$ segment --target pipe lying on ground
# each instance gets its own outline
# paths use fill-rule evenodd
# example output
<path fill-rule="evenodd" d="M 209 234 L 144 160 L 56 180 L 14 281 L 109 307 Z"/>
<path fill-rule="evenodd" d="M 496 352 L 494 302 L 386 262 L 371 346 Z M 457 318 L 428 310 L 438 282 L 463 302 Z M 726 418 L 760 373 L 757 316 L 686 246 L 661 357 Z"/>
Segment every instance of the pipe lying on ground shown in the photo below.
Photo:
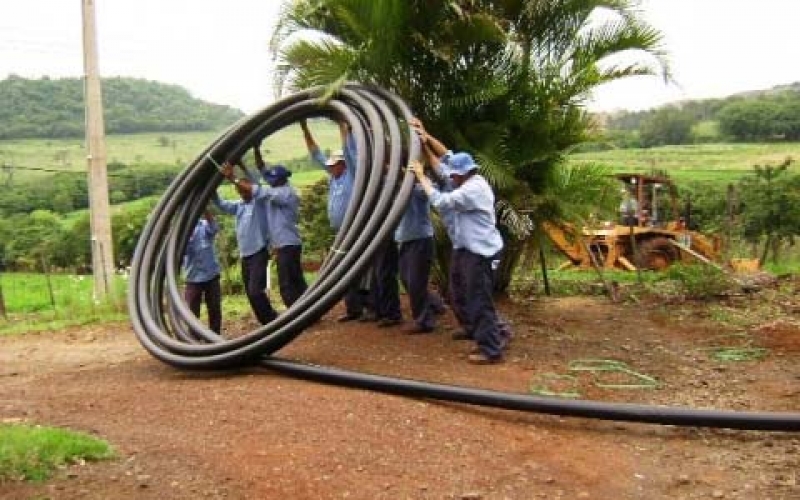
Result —
<path fill-rule="evenodd" d="M 412 158 L 418 158 L 420 145 L 409 124 L 412 115 L 403 101 L 380 88 L 348 84 L 327 101 L 320 101 L 321 88 L 296 93 L 232 125 L 172 182 L 143 229 L 132 261 L 128 301 L 134 332 L 144 348 L 160 361 L 184 370 L 221 369 L 255 364 L 300 378 L 406 396 L 438 399 L 470 404 L 557 415 L 669 425 L 777 431 L 800 431 L 800 413 L 784 413 L 719 411 L 548 398 L 387 377 L 316 366 L 270 357 L 333 307 L 342 298 L 349 285 L 367 268 L 380 243 L 388 237 L 403 214 L 413 186 L 413 174 L 403 169 L 404 151 Z M 317 277 L 302 297 L 272 322 L 236 339 L 226 339 L 210 330 L 195 317 L 182 298 L 177 280 L 181 259 L 192 228 L 222 180 L 217 166 L 228 159 L 240 157 L 257 142 L 294 122 L 315 117 L 333 117 L 347 121 L 352 131 L 358 153 L 355 186 L 342 226 Z"/>

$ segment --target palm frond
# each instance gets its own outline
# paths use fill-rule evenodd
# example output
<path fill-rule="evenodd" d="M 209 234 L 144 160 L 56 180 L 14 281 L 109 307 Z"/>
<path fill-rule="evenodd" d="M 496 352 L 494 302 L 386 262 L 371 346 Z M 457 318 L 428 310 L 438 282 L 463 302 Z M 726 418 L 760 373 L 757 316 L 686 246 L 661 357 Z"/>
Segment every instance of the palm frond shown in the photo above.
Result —
<path fill-rule="evenodd" d="M 299 40 L 284 49 L 281 58 L 281 62 L 277 67 L 277 72 L 283 77 L 281 89 L 286 85 L 291 91 L 322 85 L 329 85 L 348 79 L 352 73 L 357 54 L 349 48 L 329 38 L 314 40 Z"/>

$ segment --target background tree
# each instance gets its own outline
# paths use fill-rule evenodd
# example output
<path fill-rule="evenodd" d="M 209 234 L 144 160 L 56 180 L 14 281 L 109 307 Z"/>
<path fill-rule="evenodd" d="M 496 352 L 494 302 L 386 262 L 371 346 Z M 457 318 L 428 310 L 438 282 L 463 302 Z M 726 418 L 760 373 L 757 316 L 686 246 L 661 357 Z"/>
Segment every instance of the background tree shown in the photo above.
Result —
<path fill-rule="evenodd" d="M 795 236 L 800 233 L 800 177 L 786 175 L 792 160 L 788 159 L 776 166 L 754 166 L 754 176 L 745 178 L 741 184 L 742 205 L 745 214 L 744 237 L 753 244 L 764 244 L 759 259 L 762 265 L 771 254 L 773 262 L 778 263 L 781 246 L 785 243 L 793 243 Z"/>
<path fill-rule="evenodd" d="M 18 215 L 11 218 L 13 235 L 5 249 L 6 264 L 13 269 L 28 270 L 41 270 L 42 259 L 46 259 L 49 265 L 62 266 L 69 260 L 60 250 L 60 243 L 64 240 L 65 236 L 59 217 L 51 212 L 44 210 L 36 210 L 28 215 Z"/>
<path fill-rule="evenodd" d="M 335 86 L 349 80 L 376 83 L 402 96 L 425 122 L 429 130 L 454 148 L 472 151 L 504 205 L 503 221 L 520 220 L 522 211 L 536 215 L 535 200 L 547 192 L 551 171 L 559 166 L 566 151 L 587 138 L 592 128 L 584 106 L 593 89 L 602 84 L 632 75 L 667 74 L 667 65 L 660 48 L 660 34 L 643 22 L 633 2 L 625 0 L 487 1 L 456 2 L 439 0 L 384 1 L 350 0 L 300 0 L 286 3 L 271 46 L 278 61 L 278 88 L 290 90 L 318 85 Z M 506 255 L 511 260 L 522 249 L 509 244 Z M 508 243 L 514 236 L 514 227 L 507 224 L 504 232 Z M 559 217 L 564 211 L 554 206 L 547 216 Z M 510 270 L 500 281 L 504 288 L 510 279 Z M 313 37 L 302 37 L 303 32 L 314 32 Z"/>
<path fill-rule="evenodd" d="M 143 227 L 157 202 L 157 198 L 149 198 L 122 212 L 115 213 L 112 219 L 112 233 L 114 237 L 113 246 L 115 254 L 114 256 L 115 264 L 120 267 L 125 267 L 131 262 L 133 254 Z"/>
<path fill-rule="evenodd" d="M 691 142 L 691 136 L 693 120 L 686 112 L 680 109 L 672 107 L 666 107 L 659 110 L 649 116 L 641 123 L 640 134 L 640 139 L 642 147 L 649 147 L 667 145 L 674 145 L 687 144 Z"/>
<path fill-rule="evenodd" d="M 755 141 L 772 138 L 776 135 L 777 129 L 775 120 L 780 108 L 774 103 L 761 100 L 743 100 L 725 106 L 718 114 L 719 126 L 722 133 L 738 141 Z"/>

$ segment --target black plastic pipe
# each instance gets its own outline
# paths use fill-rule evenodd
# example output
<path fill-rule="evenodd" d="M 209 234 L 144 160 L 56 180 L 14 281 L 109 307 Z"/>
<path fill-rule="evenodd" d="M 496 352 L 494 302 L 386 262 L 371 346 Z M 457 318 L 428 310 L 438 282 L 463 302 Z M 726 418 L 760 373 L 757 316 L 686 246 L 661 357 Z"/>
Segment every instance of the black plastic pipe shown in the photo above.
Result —
<path fill-rule="evenodd" d="M 177 176 L 155 208 L 142 233 L 132 261 L 128 301 L 133 329 L 143 347 L 158 359 L 177 368 L 194 370 L 228 368 L 255 364 L 300 378 L 394 394 L 547 414 L 668 425 L 778 431 L 800 431 L 800 413 L 739 412 L 666 407 L 538 397 L 352 372 L 334 368 L 313 366 L 269 356 L 293 340 L 339 301 L 348 287 L 366 269 L 381 242 L 391 235 L 405 208 L 413 185 L 413 174 L 404 170 L 406 150 L 409 158 L 419 158 L 420 144 L 409 124 L 413 115 L 403 101 L 382 89 L 350 83 L 326 101 L 321 99 L 324 89 L 313 89 L 293 94 L 234 124 Z M 183 301 L 176 278 L 189 233 L 222 179 L 217 165 L 239 157 L 260 140 L 293 123 L 317 116 L 347 121 L 357 144 L 356 182 L 344 222 L 317 277 L 303 296 L 272 322 L 236 339 L 226 339 L 210 330 L 194 316 Z"/>

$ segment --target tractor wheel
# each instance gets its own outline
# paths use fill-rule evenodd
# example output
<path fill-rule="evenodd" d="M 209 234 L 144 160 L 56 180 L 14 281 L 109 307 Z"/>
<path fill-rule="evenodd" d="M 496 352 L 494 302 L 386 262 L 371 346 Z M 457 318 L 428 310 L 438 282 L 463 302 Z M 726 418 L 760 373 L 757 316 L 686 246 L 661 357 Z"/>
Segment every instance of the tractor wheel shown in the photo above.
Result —
<path fill-rule="evenodd" d="M 636 260 L 638 268 L 660 271 L 668 267 L 679 258 L 678 250 L 671 244 L 668 238 L 662 237 L 658 237 L 645 240 L 640 242 L 637 249 L 639 254 Z"/>

